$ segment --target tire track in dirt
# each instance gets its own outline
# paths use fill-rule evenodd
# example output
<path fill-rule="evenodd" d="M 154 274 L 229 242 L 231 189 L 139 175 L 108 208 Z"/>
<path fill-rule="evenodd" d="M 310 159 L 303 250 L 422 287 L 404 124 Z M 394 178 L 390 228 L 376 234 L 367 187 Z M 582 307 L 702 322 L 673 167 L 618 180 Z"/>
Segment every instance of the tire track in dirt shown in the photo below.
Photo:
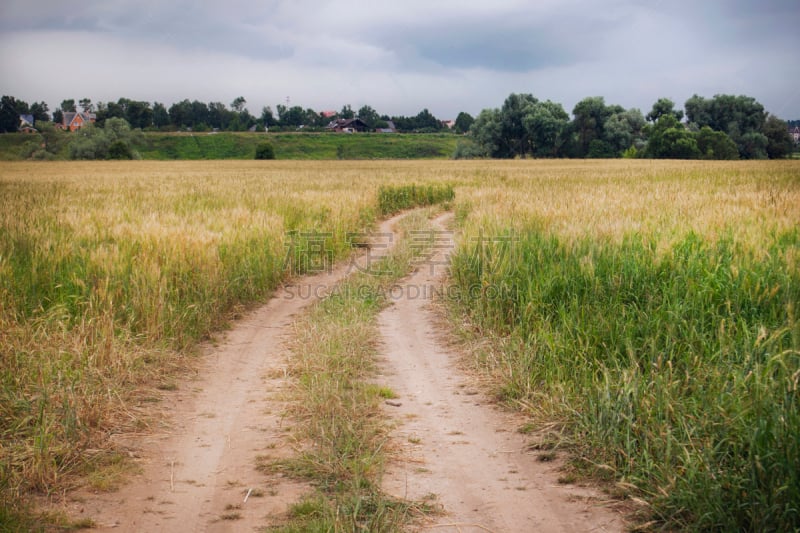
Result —
<path fill-rule="evenodd" d="M 400 296 L 379 317 L 384 356 L 382 380 L 399 396 L 386 409 L 398 425 L 393 434 L 396 444 L 404 450 L 402 458 L 390 464 L 384 477 L 384 490 L 397 497 L 419 500 L 435 494 L 435 502 L 444 508 L 445 515 L 432 517 L 430 522 L 418 525 L 421 531 L 484 532 L 621 531 L 625 528 L 621 517 L 605 506 L 597 493 L 580 487 L 560 485 L 555 464 L 540 462 L 529 450 L 525 436 L 518 434 L 519 418 L 492 405 L 459 368 L 457 356 L 446 348 L 435 327 L 435 315 L 429 297 L 434 287 L 440 287 L 447 246 L 442 246 L 438 253 L 400 284 L 395 293 Z M 449 214 L 434 220 L 437 229 L 442 230 Z M 431 265 L 439 267 L 432 273 Z"/>
<path fill-rule="evenodd" d="M 330 272 L 302 277 L 279 289 L 268 302 L 235 324 L 218 346 L 205 346 L 196 380 L 184 384 L 179 391 L 168 396 L 160 407 L 170 413 L 169 424 L 156 434 L 126 436 L 120 444 L 140 459 L 141 472 L 117 493 L 97 493 L 84 491 L 73 494 L 66 506 L 69 515 L 91 517 L 100 531 L 152 532 L 165 531 L 251 531 L 268 524 L 310 490 L 307 486 L 276 475 L 263 473 L 256 468 L 256 458 L 263 453 L 274 457 L 290 453 L 282 418 L 286 406 L 280 395 L 286 385 L 285 370 L 289 352 L 284 343 L 291 336 L 294 317 L 356 268 L 352 262 L 341 264 Z M 379 235 L 389 235 L 392 226 L 402 214 L 381 223 Z M 362 256 L 360 262 L 370 260 L 369 256 Z M 381 250 L 371 258 L 386 252 Z"/>

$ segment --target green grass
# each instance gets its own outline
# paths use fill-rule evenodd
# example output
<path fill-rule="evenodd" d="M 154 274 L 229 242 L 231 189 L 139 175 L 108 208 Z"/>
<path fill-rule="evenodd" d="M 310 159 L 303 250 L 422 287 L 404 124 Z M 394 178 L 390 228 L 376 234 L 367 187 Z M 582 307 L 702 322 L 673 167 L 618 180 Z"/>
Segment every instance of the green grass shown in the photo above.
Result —
<path fill-rule="evenodd" d="M 33 134 L 11 133 L 13 134 L 0 134 L 0 160 L 18 160 L 22 159 L 23 152 L 26 151 L 26 146 L 30 143 L 40 144 L 40 136 Z"/>
<path fill-rule="evenodd" d="M 266 169 L 258 162 L 138 162 L 6 163 L 0 174 L 0 507 L 9 506 L 9 517 L 35 492 L 46 495 L 59 492 L 81 480 L 103 490 L 111 489 L 125 473 L 124 465 L 111 464 L 112 433 L 144 429 L 146 413 L 132 406 L 155 400 L 177 387 L 182 370 L 193 365 L 189 356 L 198 342 L 224 327 L 233 316 L 264 298 L 287 276 L 301 274 L 315 265 L 294 260 L 324 241 L 325 260 L 334 261 L 350 254 L 353 235 L 363 235 L 375 222 L 380 184 L 402 178 L 408 168 L 397 168 L 395 176 L 382 177 L 346 163 L 280 163 Z M 358 188 L 353 188 L 353 176 L 362 178 Z"/>
<path fill-rule="evenodd" d="M 294 350 L 293 376 L 298 385 L 294 401 L 298 435 L 307 445 L 298 457 L 274 463 L 271 467 L 309 480 L 317 486 L 317 492 L 291 507 L 289 524 L 273 529 L 281 532 L 304 531 L 398 531 L 409 518 L 413 509 L 421 509 L 425 505 L 397 500 L 382 493 L 380 487 L 388 429 L 380 408 L 384 399 L 395 397 L 390 389 L 369 383 L 375 366 L 377 327 L 377 315 L 386 304 L 383 294 L 390 285 L 409 271 L 411 257 L 421 251 L 404 239 L 390 253 L 377 270 L 386 273 L 379 275 L 362 272 L 348 278 L 328 297 L 319 303 L 296 327 L 298 337 Z M 402 221 L 405 231 L 428 227 L 426 212 L 414 212 Z"/>
<path fill-rule="evenodd" d="M 167 133 L 145 132 L 134 148 L 144 160 L 204 160 L 227 159 L 254 160 L 257 145 L 266 140 L 274 146 L 276 159 L 293 160 L 316 160 L 425 159 L 450 159 L 453 155 L 460 137 L 452 134 L 373 134 L 299 133 L 239 133 L 225 132 Z M 0 134 L 0 160 L 11 161 L 20 161 L 28 143 L 40 144 L 40 135 L 13 134 Z M 69 159 L 67 148 L 71 133 L 60 133 L 58 137 L 60 148 L 54 156 L 58 159 Z"/>
<path fill-rule="evenodd" d="M 452 157 L 459 137 L 451 134 L 342 134 L 323 133 L 319 134 L 270 134 L 269 138 L 275 147 L 276 158 L 281 159 L 447 159 Z"/>
<path fill-rule="evenodd" d="M 284 268 L 290 236 L 304 249 L 303 232 L 332 232 L 338 256 L 350 251 L 347 233 L 371 228 L 379 213 L 379 189 L 385 185 L 397 197 L 405 186 L 454 184 L 456 218 L 464 232 L 454 273 L 476 298 L 464 302 L 477 327 L 482 340 L 494 350 L 483 365 L 501 377 L 500 394 L 547 420 L 571 433 L 582 462 L 634 489 L 634 494 L 652 503 L 652 516 L 667 528 L 776 529 L 796 521 L 797 477 L 786 465 L 797 464 L 797 322 L 800 195 L 798 162 L 535 161 L 422 161 L 228 162 L 12 163 L 0 164 L 0 516 L 23 524 L 27 514 L 17 512 L 31 492 L 59 493 L 107 456 L 112 432 L 135 429 L 131 406 L 154 400 L 174 387 L 176 370 L 193 364 L 185 357 L 198 340 L 225 325 L 226 319 L 267 295 L 277 268 Z M 374 386 L 359 393 L 371 401 L 390 393 Z"/>
<path fill-rule="evenodd" d="M 144 142 L 136 148 L 143 159 L 178 160 L 225 159 L 254 159 L 258 137 L 244 134 L 222 133 L 213 134 L 209 133 L 171 134 L 152 133 L 144 135 Z"/>
<path fill-rule="evenodd" d="M 483 298 L 462 300 L 459 309 L 470 314 L 478 324 L 505 337 L 504 363 L 510 368 L 500 394 L 507 400 L 523 400 L 566 422 L 586 465 L 634 487 L 651 505 L 650 516 L 670 528 L 729 531 L 796 530 L 800 525 L 800 324 L 800 275 L 794 262 L 800 246 L 800 229 L 774 233 L 761 252 L 739 244 L 724 233 L 714 242 L 692 232 L 663 250 L 641 234 L 629 233 L 619 243 L 590 237 L 566 239 L 534 226 L 490 243 L 474 241 L 460 249 L 453 261 L 454 281 L 463 289 L 483 287 Z"/>
<path fill-rule="evenodd" d="M 0 184 L 0 334 L 0 505 L 17 506 L 33 491 L 48 495 L 83 474 L 107 452 L 109 435 L 121 429 L 136 429 L 130 415 L 137 394 L 145 394 L 154 380 L 163 388 L 164 380 L 186 363 L 184 357 L 199 340 L 221 328 L 234 311 L 266 297 L 289 272 L 284 241 L 290 231 L 308 232 L 324 224 L 331 229 L 327 243 L 335 258 L 350 250 L 346 232 L 360 232 L 370 225 L 363 212 L 374 212 L 375 199 L 349 194 L 340 205 L 330 201 L 325 208 L 316 202 L 319 185 L 296 175 L 292 182 L 264 179 L 263 173 L 223 177 L 204 167 L 199 177 L 170 173 L 146 163 L 127 168 L 124 178 L 117 177 L 114 164 L 24 165 L 23 169 L 34 168 L 34 178 L 24 170 L 17 180 L 10 165 Z M 302 273 L 303 266 L 292 265 L 293 273 Z M 305 247 L 302 234 L 295 244 Z M 36 176 L 49 170 L 56 176 Z"/>
<path fill-rule="evenodd" d="M 273 145 L 276 159 L 303 160 L 348 159 L 415 159 L 448 158 L 453 154 L 458 138 L 452 135 L 434 134 L 415 134 L 411 135 L 307 133 L 290 134 L 210 133 L 180 134 L 153 134 L 145 134 L 145 144 L 137 148 L 144 159 L 254 159 L 257 144 L 267 139 Z"/>
<path fill-rule="evenodd" d="M 378 212 L 385 216 L 414 207 L 432 205 L 453 200 L 455 196 L 453 186 L 448 184 L 433 184 L 427 185 L 410 184 L 406 185 L 391 185 L 381 186 L 378 191 Z"/>

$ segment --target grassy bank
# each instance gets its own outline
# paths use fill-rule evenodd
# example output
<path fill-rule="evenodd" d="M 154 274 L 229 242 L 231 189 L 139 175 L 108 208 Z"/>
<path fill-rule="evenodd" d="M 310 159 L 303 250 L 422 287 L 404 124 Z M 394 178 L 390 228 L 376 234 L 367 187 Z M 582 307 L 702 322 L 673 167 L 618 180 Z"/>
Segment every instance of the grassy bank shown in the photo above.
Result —
<path fill-rule="evenodd" d="M 800 405 L 798 378 L 800 374 L 800 271 L 797 260 L 800 249 L 800 168 L 796 164 L 702 165 L 652 165 L 646 174 L 621 172 L 616 166 L 599 165 L 591 169 L 572 168 L 561 176 L 541 173 L 492 194 L 476 190 L 463 209 L 464 243 L 453 260 L 453 278 L 463 293 L 481 297 L 459 301 L 457 308 L 494 339 L 494 347 L 481 363 L 501 375 L 497 391 L 505 400 L 528 407 L 539 420 L 560 420 L 584 467 L 616 483 L 619 491 L 648 501 L 645 517 L 668 528 L 732 531 L 794 530 L 800 526 Z"/>
<path fill-rule="evenodd" d="M 299 160 L 327 160 L 414 159 L 448 159 L 453 156 L 458 142 L 464 138 L 451 134 L 347 134 L 325 133 L 233 133 L 229 132 L 213 133 L 162 133 L 146 132 L 132 148 L 145 160 L 205 160 L 226 159 L 253 160 L 259 143 L 268 142 L 273 144 L 276 159 Z M 27 147 L 28 143 L 41 144 L 40 135 L 4 134 L 0 136 L 0 160 L 17 161 L 30 151 Z M 59 146 L 55 158 L 65 160 L 69 158 L 67 147 L 72 134 L 58 133 Z"/>
<path fill-rule="evenodd" d="M 254 159 L 256 145 L 266 141 L 272 144 L 276 159 L 300 160 L 371 159 L 414 159 L 451 158 L 459 137 L 454 135 L 420 134 L 353 134 L 317 133 L 302 134 L 198 133 L 194 134 L 147 134 L 139 151 L 144 159 Z"/>

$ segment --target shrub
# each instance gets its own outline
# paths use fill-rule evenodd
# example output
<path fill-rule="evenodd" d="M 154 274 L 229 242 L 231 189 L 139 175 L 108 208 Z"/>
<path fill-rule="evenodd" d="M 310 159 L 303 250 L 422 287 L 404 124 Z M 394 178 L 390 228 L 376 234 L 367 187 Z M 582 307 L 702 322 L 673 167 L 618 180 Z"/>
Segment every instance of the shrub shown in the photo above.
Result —
<path fill-rule="evenodd" d="M 454 152 L 452 157 L 457 160 L 462 159 L 477 159 L 485 157 L 485 153 L 482 148 L 473 142 L 469 141 L 459 141 Z"/>
<path fill-rule="evenodd" d="M 133 152 L 131 148 L 128 144 L 121 140 L 118 140 L 109 145 L 107 157 L 109 159 L 120 159 L 118 160 L 126 159 L 128 160 L 133 159 Z"/>
<path fill-rule="evenodd" d="M 275 159 L 274 149 L 271 143 L 265 142 L 259 144 L 256 148 L 255 157 L 256 160 L 271 160 Z"/>

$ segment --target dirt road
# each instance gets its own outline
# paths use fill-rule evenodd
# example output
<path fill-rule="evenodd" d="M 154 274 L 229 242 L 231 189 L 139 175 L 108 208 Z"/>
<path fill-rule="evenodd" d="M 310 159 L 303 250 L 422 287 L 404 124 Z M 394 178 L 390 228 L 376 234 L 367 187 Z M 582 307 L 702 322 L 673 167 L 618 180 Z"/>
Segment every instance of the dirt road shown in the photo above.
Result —
<path fill-rule="evenodd" d="M 332 272 L 306 277 L 280 291 L 268 303 L 235 324 L 218 346 L 206 346 L 197 378 L 166 397 L 163 407 L 170 413 L 169 424 L 156 434 L 128 437 L 127 448 L 138 457 L 142 472 L 118 493 L 80 493 L 67 504 L 72 517 L 92 517 L 99 531 L 153 532 L 164 531 L 252 531 L 267 524 L 310 489 L 299 483 L 256 470 L 258 455 L 279 456 L 283 448 L 289 454 L 281 389 L 287 385 L 284 374 L 288 353 L 285 344 L 291 334 L 293 318 L 314 301 L 318 292 L 302 288 L 330 288 L 353 269 L 345 264 Z M 386 476 L 385 489 L 396 496 L 420 499 L 432 493 L 446 513 L 419 527 L 424 530 L 517 532 L 534 531 L 618 531 L 623 523 L 589 491 L 558 485 L 553 467 L 526 452 L 526 440 L 515 432 L 518 422 L 491 406 L 458 368 L 456 358 L 444 348 L 437 335 L 429 299 L 419 292 L 440 282 L 441 267 L 432 273 L 426 263 L 400 285 L 397 300 L 379 316 L 385 351 L 384 380 L 400 397 L 385 409 L 399 423 L 394 435 L 405 451 Z M 379 232 L 388 234 L 395 218 L 382 224 Z"/>
<path fill-rule="evenodd" d="M 452 236 L 449 232 L 437 233 L 438 255 L 423 261 L 414 274 L 397 287 L 393 304 L 380 315 L 380 330 L 383 337 L 385 375 L 379 382 L 388 384 L 399 397 L 389 402 L 386 409 L 399 425 L 394 434 L 396 443 L 405 450 L 404 458 L 391 466 L 384 480 L 384 489 L 396 496 L 418 500 L 433 495 L 446 514 L 418 528 L 440 532 L 536 532 L 621 531 L 624 526 L 619 516 L 605 506 L 597 493 L 577 487 L 557 484 L 558 474 L 553 464 L 538 461 L 534 452 L 529 452 L 527 439 L 516 431 L 521 421 L 490 404 L 471 379 L 459 370 L 457 357 L 446 348 L 435 326 L 436 321 L 430 295 L 439 291 L 446 255 L 453 247 L 441 241 Z M 434 221 L 442 231 L 446 216 Z"/>
<path fill-rule="evenodd" d="M 281 515 L 309 489 L 300 484 L 256 470 L 257 456 L 268 454 L 275 457 L 286 444 L 286 429 L 281 416 L 285 411 L 280 392 L 286 386 L 285 373 L 288 351 L 284 343 L 292 333 L 292 319 L 354 269 L 353 264 L 343 264 L 331 272 L 302 277 L 295 283 L 281 288 L 269 302 L 235 324 L 219 345 L 205 347 L 197 379 L 181 385 L 180 390 L 165 399 L 170 425 L 155 435 L 129 437 L 124 445 L 140 459 L 142 473 L 119 492 L 100 494 L 85 492 L 74 495 L 67 509 L 71 515 L 92 517 L 99 531 L 151 532 L 251 531 L 268 523 L 267 517 Z M 379 235 L 387 235 L 399 216 L 380 224 Z M 373 258 L 386 250 L 389 243 L 383 243 L 384 248 L 372 254 Z"/>

